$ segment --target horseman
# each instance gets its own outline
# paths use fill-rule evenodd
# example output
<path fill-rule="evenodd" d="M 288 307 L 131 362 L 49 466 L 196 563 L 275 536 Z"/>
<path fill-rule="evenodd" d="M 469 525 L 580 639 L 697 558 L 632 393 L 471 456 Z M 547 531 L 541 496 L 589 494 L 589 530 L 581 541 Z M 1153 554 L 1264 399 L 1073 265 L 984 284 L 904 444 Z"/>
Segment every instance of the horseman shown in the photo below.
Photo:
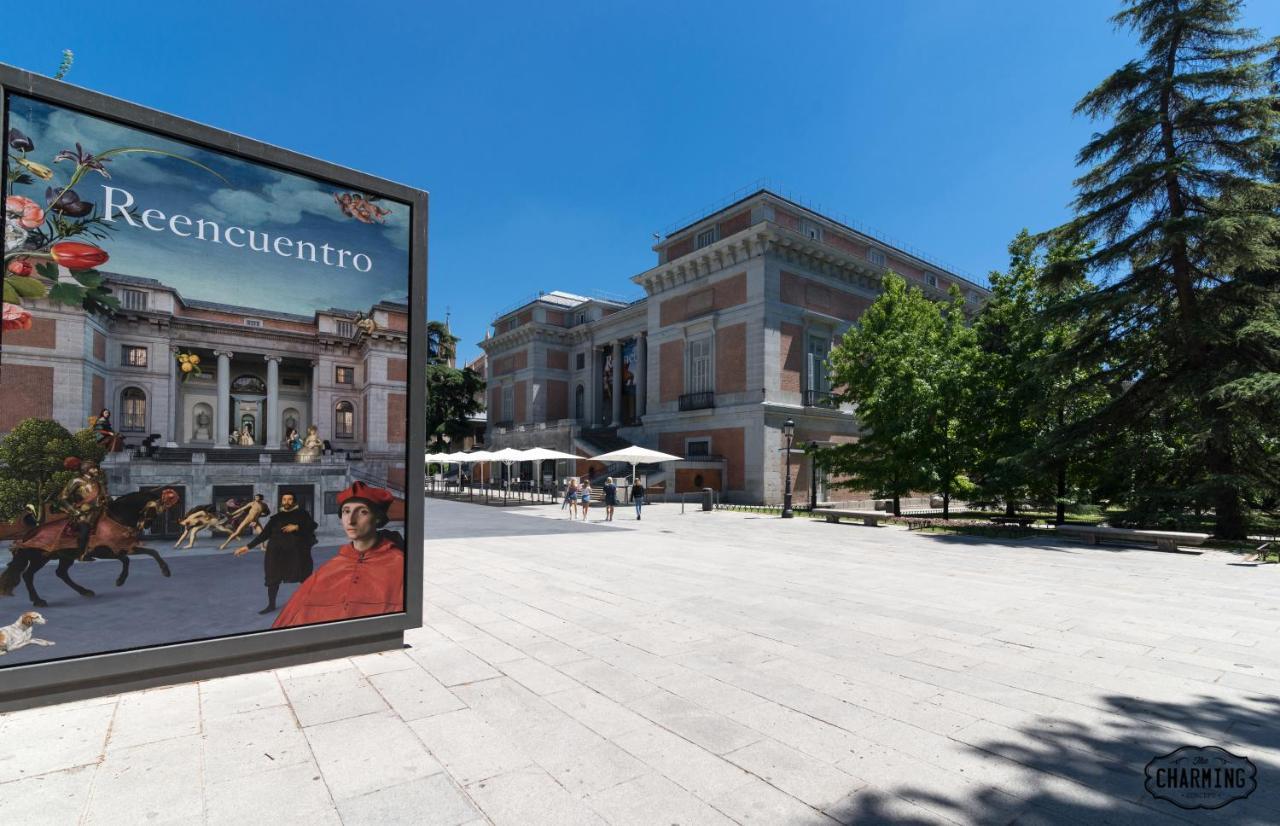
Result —
<path fill-rule="evenodd" d="M 89 540 L 98 521 L 110 502 L 107 481 L 96 462 L 90 459 L 80 460 L 75 457 L 68 457 L 64 462 L 64 468 L 78 472 L 64 487 L 58 498 L 58 506 L 68 515 L 67 530 L 77 535 L 77 560 L 86 560 Z"/>

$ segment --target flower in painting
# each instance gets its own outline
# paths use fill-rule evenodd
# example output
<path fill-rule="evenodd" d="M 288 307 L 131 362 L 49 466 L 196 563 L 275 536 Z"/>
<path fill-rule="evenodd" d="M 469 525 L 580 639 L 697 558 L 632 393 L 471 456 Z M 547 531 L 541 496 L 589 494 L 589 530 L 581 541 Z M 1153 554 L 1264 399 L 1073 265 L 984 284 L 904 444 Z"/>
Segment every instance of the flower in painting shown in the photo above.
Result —
<path fill-rule="evenodd" d="M 16 220 L 23 229 L 34 229 L 44 222 L 44 210 L 35 202 L 22 196 L 12 195 L 5 199 L 5 208 L 6 214 Z"/>
<path fill-rule="evenodd" d="M 16 128 L 11 128 L 7 134 L 7 140 L 9 147 L 17 151 L 26 152 L 34 150 L 34 143 L 29 137 Z"/>
<path fill-rule="evenodd" d="M 30 277 L 35 269 L 29 261 L 22 259 L 15 259 L 7 263 L 6 267 L 7 271 L 12 274 L 19 277 Z"/>
<path fill-rule="evenodd" d="M 26 241 L 28 236 L 28 231 L 21 227 L 18 220 L 10 219 L 5 221 L 5 235 L 4 250 L 8 251 L 20 249 Z"/>
<path fill-rule="evenodd" d="M 13 330 L 29 330 L 32 326 L 32 317 L 30 312 L 15 304 L 3 302 L 3 317 L 2 330 L 7 332 Z"/>
<path fill-rule="evenodd" d="M 56 263 L 70 270 L 85 270 L 92 269 L 106 262 L 109 256 L 105 251 L 93 245 L 71 241 L 57 242 L 49 249 L 49 253 Z"/>
<path fill-rule="evenodd" d="M 81 200 L 78 194 L 73 189 L 65 189 L 55 197 L 55 192 L 53 188 L 46 188 L 45 196 L 51 210 L 65 216 L 78 218 L 88 215 L 94 208 L 93 203 Z"/>
<path fill-rule="evenodd" d="M 68 149 L 61 150 L 54 158 L 54 163 L 66 160 L 74 161 L 78 166 L 96 171 L 107 179 L 111 179 L 103 164 L 110 162 L 109 158 L 99 158 L 90 153 L 84 151 L 81 144 L 77 142 L 75 153 Z"/>
<path fill-rule="evenodd" d="M 53 171 L 49 167 L 24 158 L 15 158 L 12 160 L 42 180 L 50 180 L 53 176 Z"/>

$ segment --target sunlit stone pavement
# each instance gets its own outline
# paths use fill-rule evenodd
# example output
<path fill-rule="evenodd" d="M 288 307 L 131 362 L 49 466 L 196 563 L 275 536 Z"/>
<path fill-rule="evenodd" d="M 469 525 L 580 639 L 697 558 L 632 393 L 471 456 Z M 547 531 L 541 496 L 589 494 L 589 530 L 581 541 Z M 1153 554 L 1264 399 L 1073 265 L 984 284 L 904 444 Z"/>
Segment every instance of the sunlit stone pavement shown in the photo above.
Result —
<path fill-rule="evenodd" d="M 0 716 L 0 824 L 560 824 L 703 824 L 1280 822 L 1280 566 L 1250 566 L 1227 554 L 1177 555 L 1141 550 L 920 536 L 901 530 L 651 507 L 641 522 L 621 507 L 613 524 L 571 522 L 554 506 L 501 509 L 428 501 L 426 628 L 410 632 L 403 651 L 202 682 Z M 1145 792 L 1144 764 L 1183 745 L 1217 745 L 1254 760 L 1260 785 L 1250 797 L 1216 811 L 1186 811 Z"/>

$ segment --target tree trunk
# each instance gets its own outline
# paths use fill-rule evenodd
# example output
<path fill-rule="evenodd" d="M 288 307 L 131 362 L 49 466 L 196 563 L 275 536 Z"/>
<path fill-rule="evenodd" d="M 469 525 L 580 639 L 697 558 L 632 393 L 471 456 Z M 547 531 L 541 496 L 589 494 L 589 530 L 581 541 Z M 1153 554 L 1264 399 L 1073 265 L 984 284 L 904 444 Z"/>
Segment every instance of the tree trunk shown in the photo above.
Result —
<path fill-rule="evenodd" d="M 943 516 L 944 520 L 949 519 L 949 514 L 950 494 L 948 490 L 943 490 Z"/>
<path fill-rule="evenodd" d="M 1011 498 L 1006 498 L 1006 516 L 1011 517 L 1016 516 L 1016 512 L 1015 501 Z"/>
<path fill-rule="evenodd" d="M 893 498 L 893 512 L 895 517 L 901 517 L 900 498 L 900 494 L 895 491 Z"/>
<path fill-rule="evenodd" d="M 1246 538 L 1247 534 L 1241 493 L 1238 485 L 1229 479 L 1234 475 L 1234 460 L 1230 447 L 1230 423 L 1224 420 L 1223 411 L 1216 405 L 1211 405 L 1211 415 L 1215 416 L 1212 434 L 1206 448 L 1206 468 L 1215 478 L 1213 503 L 1215 511 L 1215 538 L 1237 540 Z"/>
<path fill-rule="evenodd" d="M 1055 524 L 1060 525 L 1065 524 L 1065 503 L 1067 476 L 1066 463 L 1064 461 L 1059 463 L 1057 471 L 1057 500 L 1056 507 Z"/>

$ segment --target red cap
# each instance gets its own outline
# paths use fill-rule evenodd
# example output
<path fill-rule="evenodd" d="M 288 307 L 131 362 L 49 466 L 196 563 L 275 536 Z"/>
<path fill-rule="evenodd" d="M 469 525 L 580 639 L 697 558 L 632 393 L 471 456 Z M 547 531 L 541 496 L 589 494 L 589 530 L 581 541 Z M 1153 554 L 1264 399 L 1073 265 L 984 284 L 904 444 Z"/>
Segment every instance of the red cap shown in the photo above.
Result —
<path fill-rule="evenodd" d="M 391 493 L 386 490 L 370 486 L 360 481 L 354 481 L 351 486 L 337 495 L 336 499 L 339 507 L 348 501 L 361 501 L 377 509 L 384 511 L 394 502 L 395 498 Z"/>
<path fill-rule="evenodd" d="M 81 460 L 75 456 L 65 457 L 63 464 L 64 469 L 73 471 L 78 470 L 81 466 Z"/>

